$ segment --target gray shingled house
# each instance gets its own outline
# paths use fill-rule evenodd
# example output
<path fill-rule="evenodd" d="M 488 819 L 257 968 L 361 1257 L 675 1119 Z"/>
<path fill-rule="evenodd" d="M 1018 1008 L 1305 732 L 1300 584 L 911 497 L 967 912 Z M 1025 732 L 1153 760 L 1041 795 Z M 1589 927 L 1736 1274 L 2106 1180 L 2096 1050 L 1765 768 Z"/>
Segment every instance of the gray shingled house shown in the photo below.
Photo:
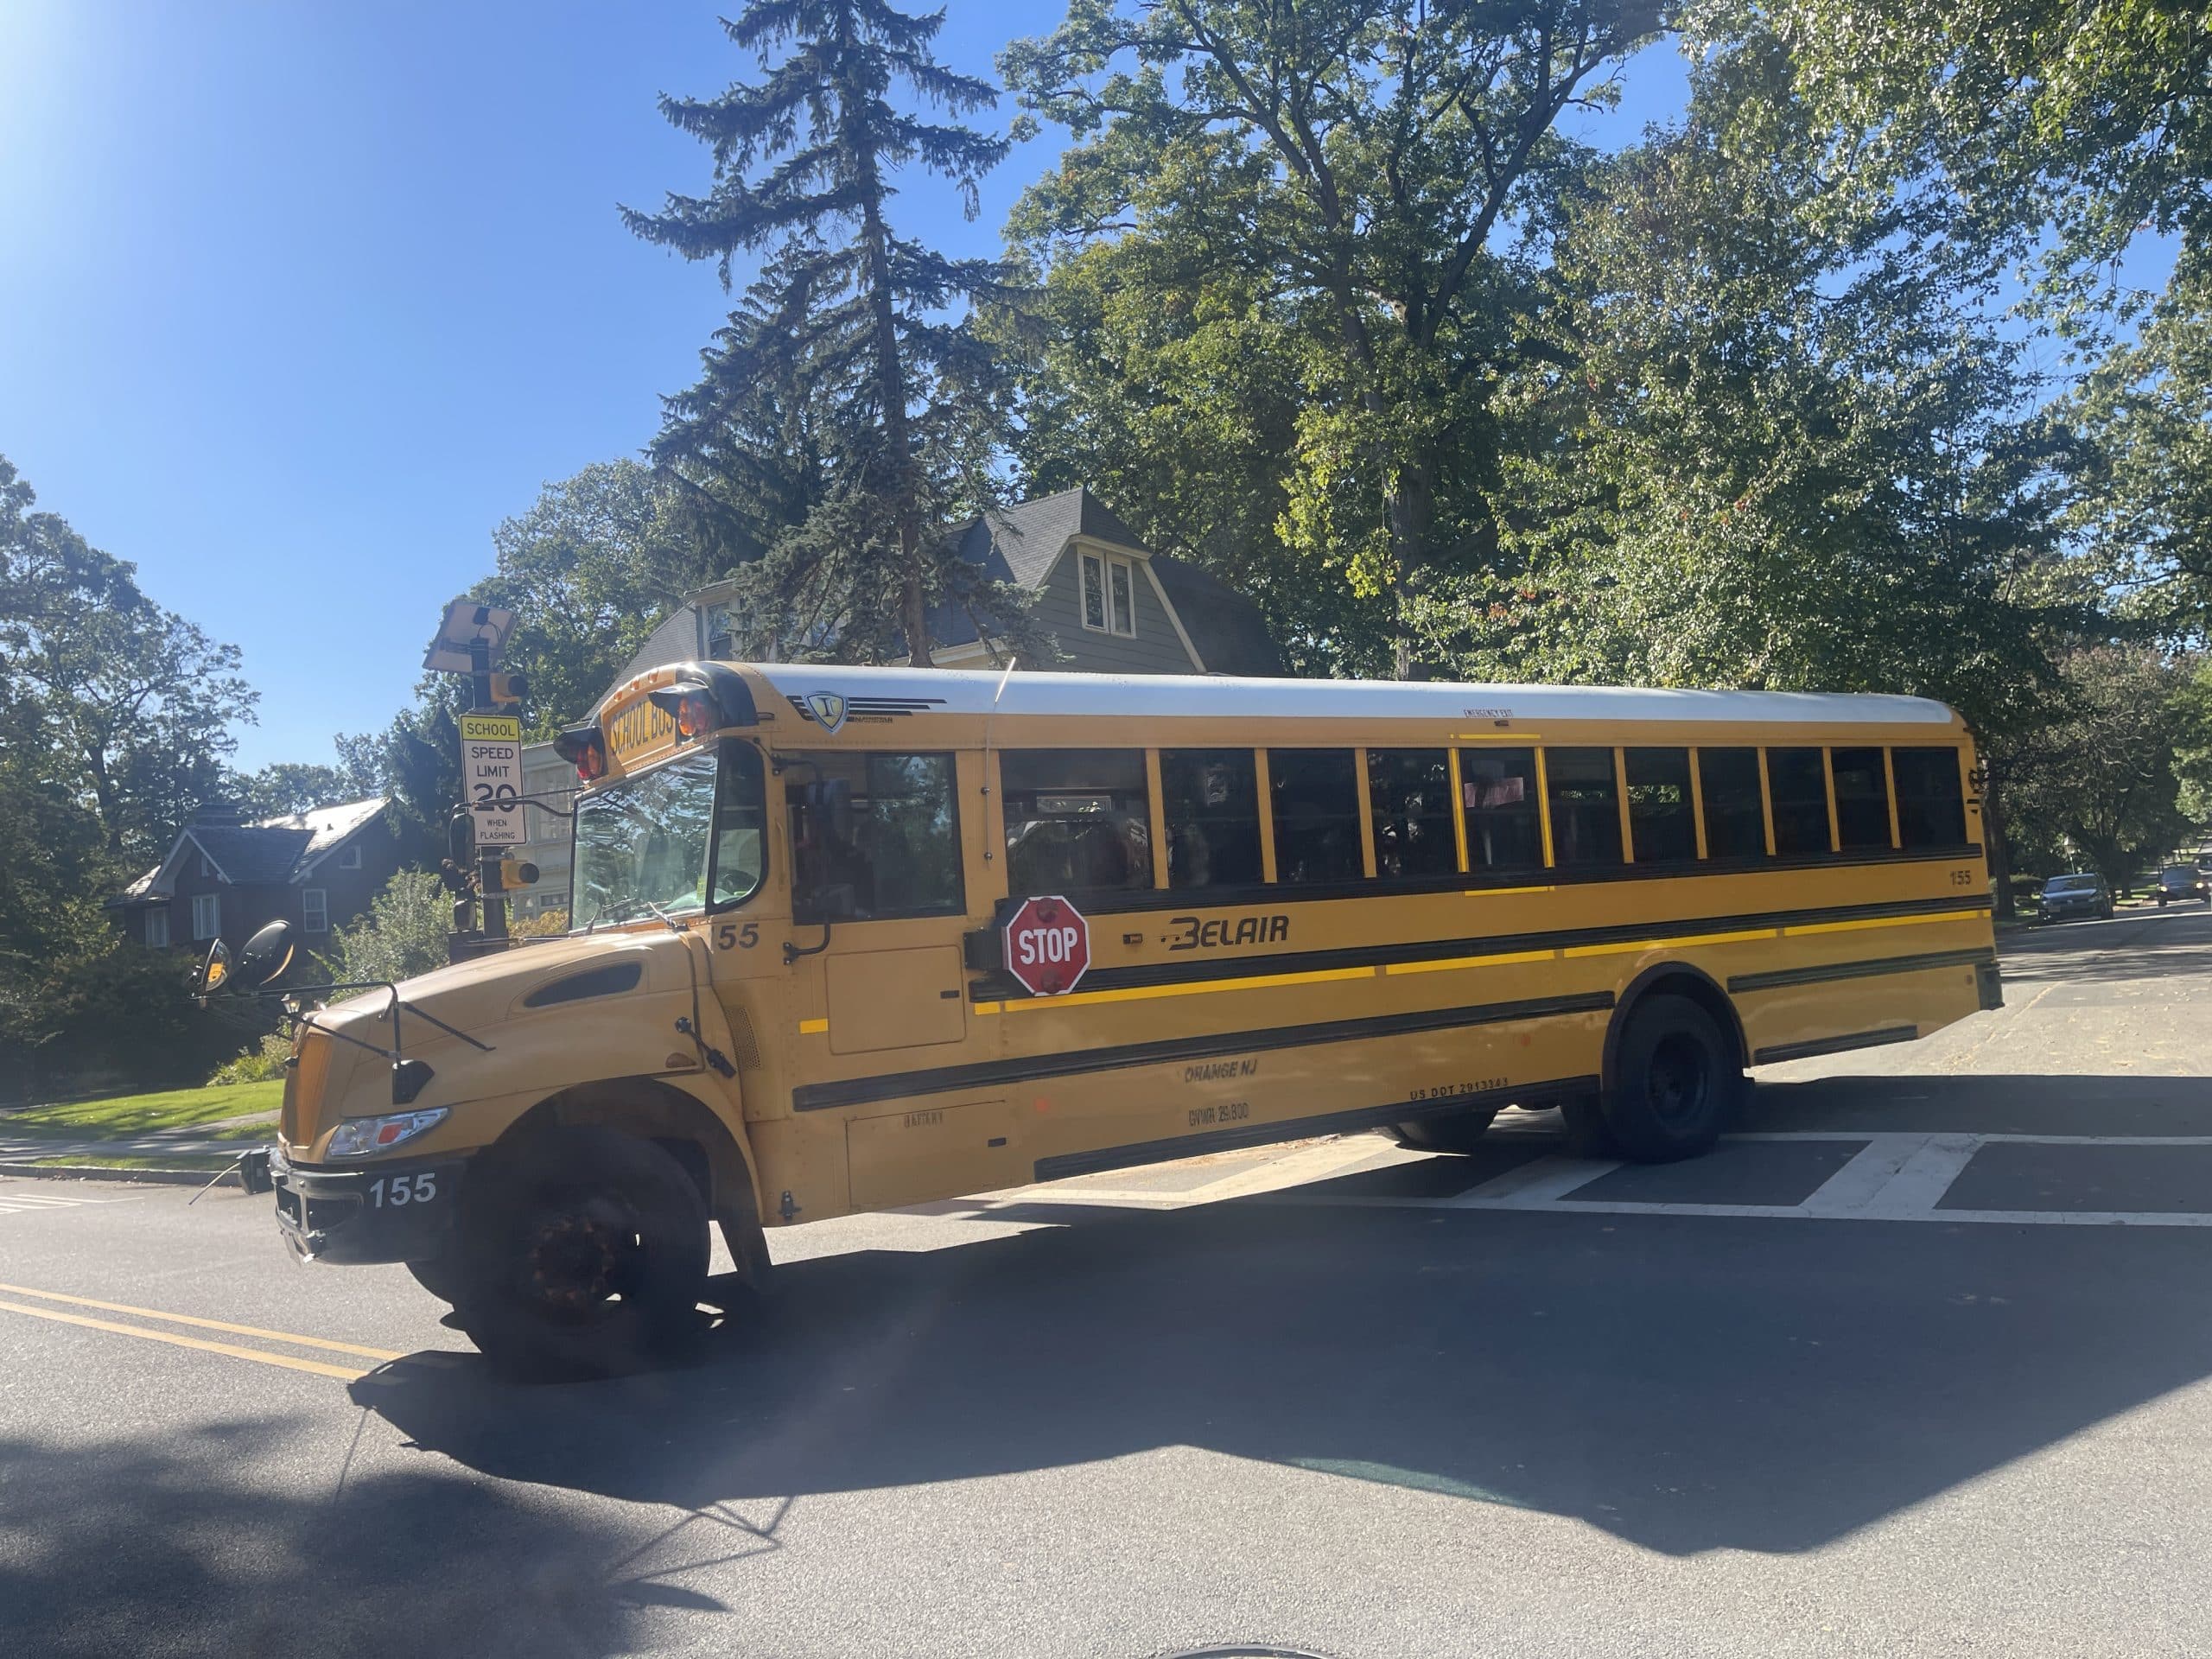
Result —
<path fill-rule="evenodd" d="M 1284 672 L 1281 654 L 1253 602 L 1195 565 L 1151 551 L 1088 489 L 1078 487 L 978 516 L 957 531 L 960 556 L 1036 594 L 1033 615 L 1059 646 L 1061 660 L 1038 667 L 1090 672 L 1277 676 Z M 614 682 L 674 661 L 735 656 L 729 609 L 737 584 L 724 581 L 701 589 L 658 626 Z M 932 617 L 935 660 L 943 666 L 988 667 L 1002 659 L 963 613 L 942 609 Z"/>

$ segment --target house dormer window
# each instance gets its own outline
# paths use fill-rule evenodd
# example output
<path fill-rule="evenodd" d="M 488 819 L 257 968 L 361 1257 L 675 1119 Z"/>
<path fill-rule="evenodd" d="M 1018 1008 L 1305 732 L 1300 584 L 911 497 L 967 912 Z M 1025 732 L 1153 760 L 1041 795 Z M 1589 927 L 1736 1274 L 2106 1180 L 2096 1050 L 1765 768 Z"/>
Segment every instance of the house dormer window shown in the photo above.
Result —
<path fill-rule="evenodd" d="M 1133 638 L 1135 633 L 1134 610 L 1135 561 L 1122 556 L 1085 551 L 1080 556 L 1082 618 L 1085 628 Z"/>
<path fill-rule="evenodd" d="M 353 844 L 341 849 L 337 867 L 345 870 L 358 870 L 363 867 L 363 852 L 360 845 Z"/>

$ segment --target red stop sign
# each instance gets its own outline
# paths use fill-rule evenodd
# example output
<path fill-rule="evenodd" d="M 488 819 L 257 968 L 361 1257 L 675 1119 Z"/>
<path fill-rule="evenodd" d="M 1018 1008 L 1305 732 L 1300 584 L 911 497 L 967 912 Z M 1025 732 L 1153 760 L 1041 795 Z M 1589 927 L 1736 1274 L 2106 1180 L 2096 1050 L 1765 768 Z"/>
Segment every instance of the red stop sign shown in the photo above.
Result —
<path fill-rule="evenodd" d="M 1009 919 L 1004 930 L 1004 955 L 1007 972 L 1033 995 L 1059 995 L 1072 990 L 1089 966 L 1090 949 L 1087 921 L 1067 900 L 1057 895 L 1027 898 Z"/>

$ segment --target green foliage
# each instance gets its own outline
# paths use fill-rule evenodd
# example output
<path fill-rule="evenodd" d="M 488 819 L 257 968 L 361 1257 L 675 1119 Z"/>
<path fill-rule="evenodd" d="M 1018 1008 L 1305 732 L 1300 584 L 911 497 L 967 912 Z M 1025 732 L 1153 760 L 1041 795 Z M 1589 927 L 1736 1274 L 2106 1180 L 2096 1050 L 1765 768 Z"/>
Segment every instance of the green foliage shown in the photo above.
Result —
<path fill-rule="evenodd" d="M 96 817 L 106 852 L 141 868 L 165 854 L 177 830 L 200 803 L 222 792 L 225 760 L 236 746 L 230 727 L 252 719 L 257 696 L 238 673 L 238 652 L 149 601 L 137 587 L 132 566 L 92 548 L 57 515 L 31 511 L 35 497 L 10 463 L 0 456 L 0 685 L 14 739 L 36 748 L 44 782 Z"/>
<path fill-rule="evenodd" d="M 353 925 L 334 931 L 325 966 L 334 982 L 401 981 L 447 964 L 452 912 L 450 902 L 435 875 L 402 869 L 371 902 L 368 912 Z"/>
<path fill-rule="evenodd" d="M 270 764 L 252 773 L 232 773 L 229 791 L 247 821 L 295 814 L 355 800 L 377 792 L 374 788 L 359 789 L 346 771 L 323 765 L 283 762 Z"/>
<path fill-rule="evenodd" d="M 271 1032 L 262 1036 L 255 1046 L 226 1061 L 210 1074 L 207 1082 L 210 1088 L 283 1080 L 292 1050 L 292 1038 L 283 1032 Z"/>
<path fill-rule="evenodd" d="M 892 88 L 955 118 L 995 104 L 995 87 L 945 68 L 931 55 L 944 14 L 910 16 L 881 0 L 756 0 L 723 26 L 734 46 L 760 58 L 764 79 L 734 84 L 715 99 L 662 99 L 666 118 L 712 148 L 715 184 L 706 197 L 670 195 L 659 213 L 624 213 L 633 232 L 693 259 L 714 259 L 726 288 L 740 256 L 766 253 L 761 273 L 705 358 L 705 378 L 671 404 L 655 455 L 683 481 L 685 499 L 724 552 L 755 560 L 746 571 L 744 626 L 753 650 L 867 662 L 905 651 L 918 665 L 929 663 L 932 607 L 968 609 L 994 635 L 1020 632 L 1025 608 L 1012 588 L 983 581 L 955 557 L 941 531 L 988 488 L 988 465 L 1004 419 L 1004 396 L 995 359 L 950 308 L 1001 286 L 1001 271 L 989 262 L 950 259 L 893 229 L 887 215 L 899 172 L 914 167 L 956 183 L 973 216 L 978 178 L 1005 156 L 1009 141 L 893 106 Z"/>
<path fill-rule="evenodd" d="M 2136 598 L 2135 609 L 2171 632 L 2202 639 L 2212 633 L 2212 270 L 2182 275 L 2150 315 L 2136 340 L 2115 347 L 2094 370 L 2062 412 L 2076 425 L 2088 462 L 2074 517 L 2108 582 Z"/>
<path fill-rule="evenodd" d="M 1505 557 L 1498 575 L 1465 583 L 1425 614 L 1433 652 L 1475 677 L 1916 692 L 1950 701 L 1986 736 L 2034 724 L 2051 677 L 2046 653 L 2059 633 L 2093 617 L 2092 596 L 2059 558 L 2063 453 L 2039 426 L 2007 418 L 2028 394 L 2013 346 L 1979 320 L 1973 278 L 1904 211 L 1835 219 L 1786 95 L 1787 63 L 1769 42 L 1700 66 L 1689 119 L 1592 172 L 1587 189 L 1564 208 L 1553 299 L 1535 324 L 1541 351 L 1509 376 L 1498 405 L 1516 442 L 1496 495 Z"/>
<path fill-rule="evenodd" d="M 493 533 L 497 573 L 471 590 L 471 597 L 515 610 L 518 621 L 502 652 L 501 666 L 528 677 L 529 735 L 543 739 L 582 719 L 662 618 L 717 574 L 670 480 L 639 461 L 620 460 L 588 467 L 566 480 L 546 486 L 530 510 L 502 522 Z"/>
<path fill-rule="evenodd" d="M 1001 65 L 1028 108 L 1069 128 L 1078 142 L 1025 198 L 1013 229 L 1060 292 L 1046 315 L 1064 332 L 1046 374 L 1086 348 L 1066 332 L 1098 318 L 1112 361 L 1155 359 L 1157 378 L 1128 390 L 1192 397 L 1165 414 L 1191 434 L 1199 467 L 1252 455 L 1249 480 L 1172 546 L 1258 563 L 1252 531 L 1260 504 L 1279 498 L 1268 553 L 1295 570 L 1254 584 L 1264 602 L 1305 587 L 1326 594 L 1320 613 L 1270 610 L 1296 659 L 1345 671 L 1408 671 L 1412 610 L 1445 579 L 1484 567 L 1491 549 L 1488 489 L 1499 457 L 1491 402 L 1499 372 L 1517 359 L 1552 232 L 1551 202 L 1585 157 L 1555 127 L 1567 109 L 1611 101 L 1609 70 L 1656 33 L 1662 12 L 1647 0 L 1511 0 L 1482 8 L 1332 0 L 1290 10 L 1219 0 L 1135 6 L 1076 0 L 1055 34 L 1009 47 Z M 1108 407 L 1123 393 L 1075 375 L 1042 397 L 1048 416 L 1033 466 L 1062 466 L 1065 441 L 1147 424 L 1141 413 Z M 1191 369 L 1231 345 L 1239 325 L 1255 337 L 1275 385 L 1192 385 Z M 1119 304 L 1086 308 L 1099 268 L 1062 275 L 1084 251 L 1107 240 Z M 1154 472 L 1164 451 L 1140 435 L 1137 451 Z"/>
<path fill-rule="evenodd" d="M 2078 649 L 2063 664 L 2067 702 L 2063 715 L 2041 730 L 1991 749 L 1993 789 L 2001 798 L 2014 836 L 2034 852 L 2029 861 L 2046 869 L 2083 867 L 2094 869 L 2120 892 L 2140 870 L 2185 841 L 2193 842 L 2202 826 L 2182 804 L 2182 750 L 2190 737 L 2202 737 L 2188 719 L 2192 665 L 2145 645 L 2104 644 Z"/>
<path fill-rule="evenodd" d="M 415 868 L 435 868 L 446 854 L 448 822 L 463 795 L 460 768 L 458 719 L 471 701 L 467 677 L 432 673 L 417 681 L 416 704 L 400 712 L 383 732 L 339 735 L 334 740 L 352 799 L 380 793 L 391 798 L 388 813 L 395 830 L 402 864 Z"/>
<path fill-rule="evenodd" d="M 2035 255 L 2052 281 L 2053 296 L 2077 322 L 2109 288 L 2110 265 L 2143 230 L 2178 236 L 2183 274 L 2204 274 L 2212 207 L 2203 183 L 2212 174 L 2212 34 L 2201 5 L 2188 0 L 1980 0 L 1935 8 L 1920 0 L 1790 0 L 1755 10 L 1740 0 L 1712 0 L 1691 10 L 1693 34 L 1722 40 L 1771 25 L 1790 46 L 1796 84 L 1820 120 L 1807 159 L 1847 193 L 1911 185 L 1947 205 L 1959 230 L 1987 245 Z"/>

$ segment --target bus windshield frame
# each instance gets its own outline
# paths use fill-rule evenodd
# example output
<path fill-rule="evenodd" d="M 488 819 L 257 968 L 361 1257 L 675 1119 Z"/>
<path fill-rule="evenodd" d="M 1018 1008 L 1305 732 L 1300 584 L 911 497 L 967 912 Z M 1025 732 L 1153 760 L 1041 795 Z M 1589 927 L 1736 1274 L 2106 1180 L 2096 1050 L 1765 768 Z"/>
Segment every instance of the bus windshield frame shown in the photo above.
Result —
<path fill-rule="evenodd" d="M 598 926 L 650 918 L 672 922 L 736 909 L 753 899 L 766 881 L 766 766 L 760 751 L 752 744 L 734 739 L 684 752 L 647 769 L 598 785 L 575 797 L 571 845 L 570 932 L 588 933 Z"/>

